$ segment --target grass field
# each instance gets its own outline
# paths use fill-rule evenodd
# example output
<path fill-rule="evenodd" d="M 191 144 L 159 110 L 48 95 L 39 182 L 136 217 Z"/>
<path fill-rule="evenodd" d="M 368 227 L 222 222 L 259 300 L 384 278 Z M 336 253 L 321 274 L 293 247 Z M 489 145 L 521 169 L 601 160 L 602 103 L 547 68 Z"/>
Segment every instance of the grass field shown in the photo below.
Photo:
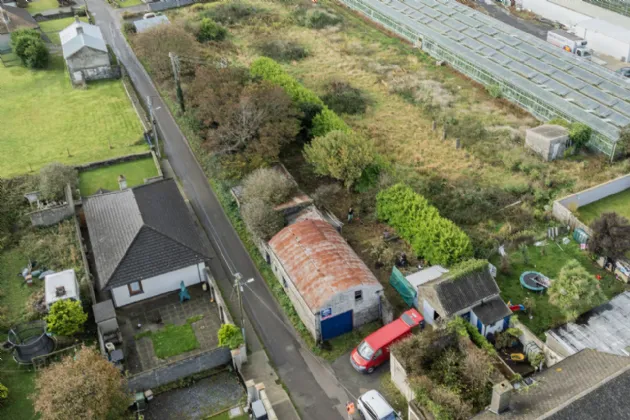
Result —
<path fill-rule="evenodd" d="M 579 219 L 587 225 L 599 217 L 602 213 L 609 212 L 614 212 L 630 220 L 630 188 L 620 193 L 615 194 L 585 206 L 578 208 Z"/>
<path fill-rule="evenodd" d="M 138 5 L 145 4 L 141 1 L 143 0 L 117 0 L 117 1 L 121 8 L 124 8 Z"/>
<path fill-rule="evenodd" d="M 0 113 L 3 123 L 0 132 L 0 176 L 9 177 L 31 171 L 37 171 L 48 163 L 55 161 L 74 165 L 148 150 L 142 136 L 142 126 L 119 80 L 90 83 L 86 90 L 73 89 L 60 56 L 53 56 L 50 68 L 46 70 L 31 71 L 19 66 L 7 68 L 0 66 L 0 89 L 2 96 L 0 103 Z"/>
<path fill-rule="evenodd" d="M 81 172 L 79 176 L 79 186 L 82 196 L 88 196 L 93 194 L 100 188 L 106 189 L 112 191 L 118 190 L 118 176 L 122 174 L 126 177 L 128 187 L 131 187 L 143 184 L 145 178 L 149 178 L 157 175 L 157 170 L 152 158 L 147 158 L 134 161 L 122 163 L 92 170 Z"/>
<path fill-rule="evenodd" d="M 71 24 L 76 20 L 72 17 L 67 18 L 45 21 L 39 23 L 41 30 L 50 38 L 51 42 L 55 45 L 61 45 L 61 43 L 58 32 L 59 32 Z M 87 17 L 80 17 L 80 21 L 87 22 Z"/>
<path fill-rule="evenodd" d="M 497 282 L 501 290 L 501 295 L 505 302 L 511 301 L 513 305 L 522 304 L 526 296 L 535 301 L 535 307 L 532 312 L 533 320 L 521 312 L 516 313 L 520 321 L 540 337 L 547 330 L 566 322 L 565 317 L 557 307 L 549 303 L 547 294 L 534 293 L 522 287 L 520 283 L 520 275 L 525 271 L 537 271 L 552 279 L 557 277 L 564 263 L 571 259 L 576 259 L 594 276 L 598 274 L 602 276 L 600 283 L 607 297 L 610 298 L 624 290 L 624 285 L 610 273 L 601 269 L 591 260 L 586 251 L 580 250 L 578 244 L 573 241 L 567 245 L 559 245 L 553 242 L 549 242 L 543 247 L 530 246 L 528 249 L 529 263 L 526 264 L 521 252 L 517 250 L 509 254 L 509 259 L 511 267 L 510 274 L 503 273 L 499 270 L 497 277 Z M 500 261 L 498 257 L 491 261 L 495 266 L 500 267 Z"/>
<path fill-rule="evenodd" d="M 48 10 L 59 8 L 59 4 L 57 0 L 35 0 L 28 3 L 27 11 L 32 15 Z"/>

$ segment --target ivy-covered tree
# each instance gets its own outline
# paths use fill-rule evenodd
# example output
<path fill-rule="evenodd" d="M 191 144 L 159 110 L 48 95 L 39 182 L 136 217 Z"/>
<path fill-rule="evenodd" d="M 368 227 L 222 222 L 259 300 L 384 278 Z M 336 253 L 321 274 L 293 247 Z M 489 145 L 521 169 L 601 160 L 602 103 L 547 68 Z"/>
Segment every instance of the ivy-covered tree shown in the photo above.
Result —
<path fill-rule="evenodd" d="M 553 280 L 549 289 L 548 288 L 549 302 L 561 309 L 569 320 L 573 320 L 583 312 L 604 302 L 606 298 L 596 277 L 587 271 L 577 260 L 573 259 L 568 261 L 562 268 L 557 279 Z"/>
<path fill-rule="evenodd" d="M 58 162 L 54 162 L 47 165 L 40 170 L 39 181 L 40 179 L 39 186 L 40 192 L 44 198 L 55 200 L 63 198 L 65 185 L 69 184 L 73 190 L 78 184 L 78 173 L 73 167 L 64 165 Z"/>

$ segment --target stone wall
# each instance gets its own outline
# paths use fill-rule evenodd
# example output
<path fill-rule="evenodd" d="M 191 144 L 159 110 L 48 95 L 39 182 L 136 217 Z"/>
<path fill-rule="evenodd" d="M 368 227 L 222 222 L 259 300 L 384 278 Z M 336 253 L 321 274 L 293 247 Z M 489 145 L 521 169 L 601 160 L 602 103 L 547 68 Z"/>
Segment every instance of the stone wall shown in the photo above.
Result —
<path fill-rule="evenodd" d="M 152 155 L 150 150 L 146 152 L 142 152 L 140 153 L 127 155 L 105 160 L 92 162 L 82 165 L 74 166 L 80 172 L 92 169 L 109 166 L 115 164 L 137 160 L 153 156 Z"/>
<path fill-rule="evenodd" d="M 64 192 L 65 196 L 65 204 L 39 210 L 29 213 L 30 221 L 31 219 L 32 226 L 42 227 L 54 225 L 68 218 L 72 217 L 75 213 L 73 194 L 69 185 L 67 185 Z"/>
<path fill-rule="evenodd" d="M 83 77 L 85 81 L 92 81 L 110 79 L 119 79 L 121 76 L 121 71 L 119 66 L 101 66 L 93 68 L 85 69 L 81 70 Z"/>
<path fill-rule="evenodd" d="M 552 214 L 558 220 L 575 228 L 578 227 L 584 229 L 587 233 L 592 234 L 591 230 L 574 215 L 569 209 L 570 205 L 579 208 L 600 200 L 611 195 L 619 193 L 624 191 L 630 189 L 630 175 L 626 175 L 607 182 L 557 200 L 553 204 Z"/>
<path fill-rule="evenodd" d="M 138 392 L 159 387 L 204 371 L 210 370 L 222 366 L 231 364 L 231 351 L 226 347 L 220 347 L 203 353 L 140 373 L 129 377 L 128 380 L 128 387 L 131 392 Z"/>
<path fill-rule="evenodd" d="M 232 324 L 234 323 L 228 308 L 218 286 L 208 267 L 207 266 L 204 270 L 206 276 L 206 280 L 208 283 L 210 288 L 211 298 L 217 305 L 220 314 L 220 318 L 222 323 L 228 323 Z"/>

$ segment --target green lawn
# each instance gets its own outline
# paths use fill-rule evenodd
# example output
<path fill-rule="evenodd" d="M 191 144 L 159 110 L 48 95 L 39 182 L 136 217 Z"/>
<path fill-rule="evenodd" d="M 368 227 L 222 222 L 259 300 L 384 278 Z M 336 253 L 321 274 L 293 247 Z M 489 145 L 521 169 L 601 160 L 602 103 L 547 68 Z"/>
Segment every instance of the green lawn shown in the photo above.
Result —
<path fill-rule="evenodd" d="M 193 350 L 198 348 L 199 344 L 195 335 L 192 325 L 188 323 L 180 326 L 167 325 L 161 330 L 150 335 L 153 342 L 155 355 L 159 358 L 163 359 Z"/>
<path fill-rule="evenodd" d="M 53 20 L 40 22 L 40 27 L 43 32 L 50 38 L 51 42 L 55 45 L 61 45 L 60 38 L 58 32 L 59 32 L 67 27 L 72 24 L 76 20 L 72 17 L 66 18 Z M 87 22 L 87 17 L 80 17 L 80 21 Z"/>
<path fill-rule="evenodd" d="M 118 190 L 118 176 L 122 174 L 126 177 L 128 187 L 131 187 L 143 184 L 145 178 L 156 177 L 158 173 L 152 158 L 148 158 L 127 162 L 91 170 L 79 173 L 79 185 L 82 196 L 88 196 L 94 194 L 100 187 L 112 191 Z"/>
<path fill-rule="evenodd" d="M 230 418 L 229 415 L 229 410 L 217 415 L 205 419 L 208 420 L 246 420 L 250 418 L 246 415 Z"/>
<path fill-rule="evenodd" d="M 121 8 L 124 8 L 139 5 L 144 4 L 141 0 L 117 0 L 117 1 Z"/>
<path fill-rule="evenodd" d="M 90 83 L 87 89 L 73 89 L 60 56 L 53 56 L 50 68 L 46 70 L 31 71 L 19 66 L 7 68 L 0 66 L 0 114 L 3 118 L 0 133 L 0 176 L 9 177 L 28 172 L 31 168 L 35 172 L 50 162 L 57 161 L 67 164 L 80 164 L 145 151 L 147 147 L 142 137 L 143 128 L 119 80 Z"/>
<path fill-rule="evenodd" d="M 0 359 L 0 382 L 4 384 L 9 390 L 9 394 L 8 398 L 0 407 L 0 418 L 8 420 L 28 420 L 38 418 L 35 414 L 32 401 L 29 397 L 34 391 L 34 387 L 35 373 L 24 367 L 19 367 L 8 353 L 3 353 Z"/>
<path fill-rule="evenodd" d="M 624 191 L 607 197 L 578 209 L 579 219 L 587 225 L 599 217 L 603 212 L 614 212 L 630 220 L 630 188 Z"/>
<path fill-rule="evenodd" d="M 538 271 L 552 279 L 556 278 L 565 262 L 573 258 L 578 260 L 588 271 L 594 275 L 600 274 L 602 278 L 600 283 L 608 299 L 624 290 L 624 285 L 608 272 L 600 269 L 591 259 L 585 251 L 581 251 L 578 244 L 573 241 L 569 244 L 565 245 L 548 242 L 545 247 L 537 247 L 532 245 L 528 248 L 529 264 L 525 264 L 522 254 L 517 250 L 509 254 L 511 273 L 507 275 L 498 270 L 497 282 L 501 290 L 501 295 L 506 302 L 510 301 L 514 304 L 522 304 L 526 297 L 532 298 L 535 302 L 535 307 L 532 312 L 533 320 L 521 312 L 517 312 L 520 321 L 522 322 L 536 334 L 541 337 L 544 332 L 550 328 L 564 324 L 566 319 L 560 310 L 555 306 L 549 303 L 547 295 L 535 293 L 523 288 L 519 280 L 521 274 L 525 271 Z M 491 261 L 495 266 L 500 267 L 500 259 L 496 257 Z M 544 248 L 544 255 L 541 254 L 541 248 Z"/>
<path fill-rule="evenodd" d="M 48 10 L 59 8 L 59 4 L 57 0 L 35 0 L 28 3 L 27 11 L 32 15 Z"/>

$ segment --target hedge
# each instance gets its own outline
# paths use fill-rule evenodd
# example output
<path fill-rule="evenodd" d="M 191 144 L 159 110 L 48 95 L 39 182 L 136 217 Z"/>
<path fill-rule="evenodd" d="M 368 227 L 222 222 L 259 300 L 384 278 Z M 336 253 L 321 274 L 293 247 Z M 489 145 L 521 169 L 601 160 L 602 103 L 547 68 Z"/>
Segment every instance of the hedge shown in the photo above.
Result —
<path fill-rule="evenodd" d="M 416 254 L 425 258 L 433 264 L 450 265 L 472 256 L 473 250 L 469 237 L 457 226 L 451 221 L 441 216 L 436 208 L 431 205 L 424 197 L 414 192 L 408 185 L 398 184 L 377 194 L 377 212 L 379 220 L 386 221 L 404 239 L 409 242 Z"/>
<path fill-rule="evenodd" d="M 250 72 L 252 76 L 261 78 L 282 87 L 285 91 L 298 105 L 307 104 L 313 104 L 321 107 L 323 110 L 314 117 L 311 133 L 315 137 L 324 135 L 334 130 L 351 131 L 350 127 L 333 111 L 328 108 L 315 92 L 305 87 L 299 82 L 285 72 L 281 65 L 276 62 L 272 59 L 267 57 L 260 57 L 254 61 L 250 67 Z"/>

